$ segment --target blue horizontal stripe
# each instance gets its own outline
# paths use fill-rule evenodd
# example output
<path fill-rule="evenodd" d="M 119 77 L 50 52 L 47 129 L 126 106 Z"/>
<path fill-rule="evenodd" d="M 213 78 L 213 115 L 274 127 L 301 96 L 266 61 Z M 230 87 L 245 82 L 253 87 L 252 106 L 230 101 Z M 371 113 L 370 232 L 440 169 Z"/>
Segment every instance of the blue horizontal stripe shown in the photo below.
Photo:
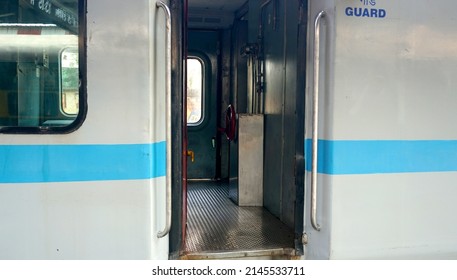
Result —
<path fill-rule="evenodd" d="M 326 140 L 318 140 L 318 172 L 331 175 L 358 174 L 408 173 L 425 172 L 448 172 L 457 171 L 457 141 L 453 140 L 424 140 L 416 141 L 398 140 L 354 141 L 338 140 L 334 141 Z M 306 165 L 306 169 L 311 172 L 311 151 L 312 143 L 310 139 L 305 140 Z"/>
<path fill-rule="evenodd" d="M 124 180 L 147 179 L 165 176 L 166 160 L 166 146 L 164 142 L 149 144 L 96 145 L 0 145 L 0 183 L 27 183 L 50 182 L 89 181 L 112 180 Z"/>

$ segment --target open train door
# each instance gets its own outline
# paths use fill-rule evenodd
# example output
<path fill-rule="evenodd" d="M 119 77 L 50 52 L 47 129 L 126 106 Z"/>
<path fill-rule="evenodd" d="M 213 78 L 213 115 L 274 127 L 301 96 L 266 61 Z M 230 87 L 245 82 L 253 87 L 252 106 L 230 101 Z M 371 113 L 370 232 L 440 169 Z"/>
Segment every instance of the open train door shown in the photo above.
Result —
<path fill-rule="evenodd" d="M 166 209 L 163 213 L 165 219 L 164 230 L 157 234 L 167 242 L 168 258 L 175 259 L 179 256 L 185 234 L 186 214 L 186 156 L 187 152 L 186 139 L 186 121 L 183 117 L 186 109 L 185 102 L 185 74 L 184 70 L 186 65 L 185 54 L 186 38 L 185 31 L 185 19 L 187 0 L 170 0 L 168 1 L 156 1 L 156 6 L 158 10 L 154 23 L 157 31 L 156 36 L 151 38 L 157 49 L 155 66 L 158 70 L 154 79 L 159 84 L 165 80 L 166 104 L 166 122 L 158 126 L 164 129 L 158 129 L 159 133 L 165 132 L 167 149 L 166 186 Z M 162 78 L 162 73 L 167 73 Z"/>
<path fill-rule="evenodd" d="M 0 5 L 1 22 L 0 77 L 0 156 L 4 161 L 0 168 L 0 259 L 169 259 L 172 226 L 179 226 L 179 219 L 172 222 L 171 134 L 172 97 L 172 22 L 173 16 L 169 1 L 146 0 L 140 1 L 74 0 L 33 1 L 9 0 Z M 180 96 L 182 88 L 178 86 L 176 95 Z"/>
<path fill-rule="evenodd" d="M 187 208 L 186 204 L 187 200 L 186 184 L 187 172 L 187 128 L 185 114 L 186 116 L 186 78 L 184 69 L 186 69 L 186 54 L 187 38 L 186 31 L 187 5 L 187 0 L 170 0 L 171 26 L 170 32 L 171 38 L 171 95 L 170 99 L 171 105 L 170 127 L 172 132 L 170 136 L 171 152 L 171 163 L 170 167 L 171 185 L 171 199 L 172 203 L 171 214 L 172 225 L 170 229 L 170 238 L 169 242 L 170 254 L 170 259 L 175 259 L 179 257 L 186 231 Z"/>
<path fill-rule="evenodd" d="M 172 180 L 171 176 L 172 172 L 171 168 L 172 160 L 172 145 L 171 141 L 172 133 L 171 125 L 172 119 L 172 107 L 171 103 L 172 89 L 172 83 L 171 79 L 172 71 L 172 44 L 171 39 L 172 33 L 171 29 L 172 23 L 172 16 L 168 1 L 158 1 L 152 0 L 150 3 L 151 16 L 150 25 L 152 32 L 150 32 L 151 51 L 150 68 L 152 87 L 156 89 L 153 99 L 153 110 L 161 113 L 153 115 L 152 119 L 155 124 L 153 131 L 165 138 L 166 151 L 165 182 L 164 194 L 159 192 L 155 198 L 157 205 L 165 204 L 162 210 L 158 209 L 157 214 L 157 219 L 162 222 L 162 226 L 156 234 L 160 248 L 160 255 L 168 257 L 169 251 L 169 236 L 172 224 Z M 162 106 L 162 111 L 159 106 Z"/>

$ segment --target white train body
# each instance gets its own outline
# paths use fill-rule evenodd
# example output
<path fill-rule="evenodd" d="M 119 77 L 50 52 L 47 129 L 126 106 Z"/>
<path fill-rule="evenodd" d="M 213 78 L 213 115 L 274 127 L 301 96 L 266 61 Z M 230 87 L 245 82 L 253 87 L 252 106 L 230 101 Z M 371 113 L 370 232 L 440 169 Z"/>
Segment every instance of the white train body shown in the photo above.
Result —
<path fill-rule="evenodd" d="M 165 160 L 164 103 L 159 97 L 164 95 L 164 56 L 164 41 L 155 38 L 165 37 L 165 23 L 163 13 L 157 10 L 154 1 L 137 1 L 133 3 L 122 1 L 87 1 L 87 114 L 80 128 L 71 133 L 42 135 L 30 134 L 2 134 L 1 146 L 2 162 L 0 196 L 0 259 L 163 259 L 168 257 L 168 238 L 158 239 L 157 234 L 164 225 L 164 213 Z"/>
<path fill-rule="evenodd" d="M 319 136 L 322 152 L 319 156 L 318 199 L 318 221 L 323 229 L 319 232 L 308 226 L 309 247 L 307 254 L 312 258 L 455 258 L 457 227 L 454 217 L 457 174 L 457 134 L 452 121 L 457 101 L 457 81 L 452 78 L 457 68 L 457 34 L 455 30 L 455 3 L 443 1 L 429 5 L 424 1 L 405 1 L 397 2 L 378 0 L 360 4 L 361 1 L 311 1 L 310 15 L 313 20 L 321 10 L 327 12 L 320 29 L 325 33 L 321 47 L 321 90 Z M 376 9 L 383 11 L 384 17 L 359 16 L 351 15 L 353 9 Z M 307 94 L 307 113 L 312 112 L 312 90 Z M 306 139 L 311 139 L 311 115 L 308 116 Z M 310 24 L 309 33 L 312 39 L 315 26 Z"/>
<path fill-rule="evenodd" d="M 0 259 L 168 259 L 179 245 L 167 235 L 159 239 L 158 233 L 167 227 L 167 172 L 176 172 L 167 168 L 166 106 L 167 72 L 167 34 L 166 13 L 156 0 L 122 1 L 95 0 L 73 1 L 79 10 L 79 24 L 76 29 L 70 14 L 55 9 L 72 1 L 44 1 L 48 8 L 39 6 L 39 1 L 8 1 L 35 12 L 53 12 L 68 22 L 56 24 L 25 22 L 0 23 L 0 63 L 4 73 L 17 73 L 16 80 L 0 82 Z M 457 259 L 457 202 L 457 131 L 453 122 L 457 105 L 457 2 L 452 1 L 326 0 L 299 1 L 307 19 L 306 68 L 306 74 L 280 67 L 285 78 L 281 88 L 288 89 L 289 76 L 305 82 L 306 91 L 300 93 L 294 82 L 289 88 L 304 96 L 302 128 L 304 150 L 290 158 L 304 162 L 303 180 L 293 187 L 303 196 L 295 209 L 303 221 L 295 221 L 294 228 L 303 250 L 295 248 L 301 259 Z M 62 67 L 61 53 L 67 49 L 79 49 L 79 114 L 59 112 L 53 117 L 43 118 L 45 109 L 33 109 L 31 103 L 42 102 L 35 89 L 43 88 L 42 75 L 52 75 L 53 67 Z M 319 67 L 318 93 L 319 97 L 317 138 L 313 135 L 315 90 L 315 66 Z M 265 137 L 268 141 L 269 109 L 268 90 L 273 87 L 268 80 L 269 59 L 266 55 Z M 268 6 L 270 2 L 249 0 L 247 6 L 272 26 L 273 17 L 263 17 L 260 5 Z M 288 47 L 297 45 L 297 38 L 284 32 L 284 58 Z M 185 55 L 183 34 L 170 46 Z M 297 4 L 284 0 L 274 4 L 289 12 Z M 186 203 L 173 200 L 173 212 L 179 217 Z M 313 179 L 313 153 L 317 153 L 317 177 Z M 282 154 L 288 148 L 288 137 L 283 130 Z M 12 85 L 27 94 L 11 97 Z M 316 38 L 315 19 L 321 11 L 319 34 Z M 319 59 L 315 57 L 314 41 L 320 40 Z M 37 58 L 19 55 L 11 61 L 14 52 L 32 54 Z M 185 11 L 186 1 L 162 1 L 181 5 Z M 184 30 L 186 19 L 176 20 Z M 187 222 L 173 218 L 173 225 Z M 181 96 L 183 92 L 174 88 L 173 94 Z M 317 152 L 313 150 L 313 138 L 318 144 Z M 316 179 L 314 203 L 312 183 Z M 172 114 L 179 115 L 180 111 L 173 107 Z M 180 236 L 181 226 L 173 231 Z M 268 164 L 262 172 L 268 176 Z M 184 154 L 175 150 L 167 153 Z"/>

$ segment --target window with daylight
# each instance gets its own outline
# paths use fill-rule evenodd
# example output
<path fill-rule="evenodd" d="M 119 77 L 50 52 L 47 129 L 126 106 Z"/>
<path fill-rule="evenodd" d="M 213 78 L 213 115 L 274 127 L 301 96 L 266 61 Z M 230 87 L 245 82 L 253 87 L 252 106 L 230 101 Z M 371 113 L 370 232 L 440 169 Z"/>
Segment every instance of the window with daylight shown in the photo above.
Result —
<path fill-rule="evenodd" d="M 80 69 L 80 57 L 84 50 L 79 49 L 80 42 L 83 38 L 79 24 L 83 19 L 84 13 L 79 11 L 83 1 L 73 0 L 6 0 L 0 3 L 0 133 L 65 133 L 75 130 L 82 121 L 85 108 L 81 108 L 83 92 L 82 80 L 83 74 Z"/>
<path fill-rule="evenodd" d="M 204 116 L 204 111 L 203 96 L 204 92 L 203 87 L 203 76 L 204 67 L 203 63 L 200 59 L 196 58 L 188 58 L 187 61 L 187 124 L 190 126 L 196 126 L 203 122 Z"/>

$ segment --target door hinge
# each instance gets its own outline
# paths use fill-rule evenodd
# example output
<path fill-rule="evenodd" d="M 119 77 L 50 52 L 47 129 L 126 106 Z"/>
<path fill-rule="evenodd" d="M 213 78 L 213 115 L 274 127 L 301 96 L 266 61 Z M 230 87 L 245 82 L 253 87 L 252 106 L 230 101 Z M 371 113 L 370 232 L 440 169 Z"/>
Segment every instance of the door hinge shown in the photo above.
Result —
<path fill-rule="evenodd" d="M 303 245 L 307 245 L 308 243 L 308 237 L 306 233 L 303 233 L 302 238 L 302 243 Z"/>

